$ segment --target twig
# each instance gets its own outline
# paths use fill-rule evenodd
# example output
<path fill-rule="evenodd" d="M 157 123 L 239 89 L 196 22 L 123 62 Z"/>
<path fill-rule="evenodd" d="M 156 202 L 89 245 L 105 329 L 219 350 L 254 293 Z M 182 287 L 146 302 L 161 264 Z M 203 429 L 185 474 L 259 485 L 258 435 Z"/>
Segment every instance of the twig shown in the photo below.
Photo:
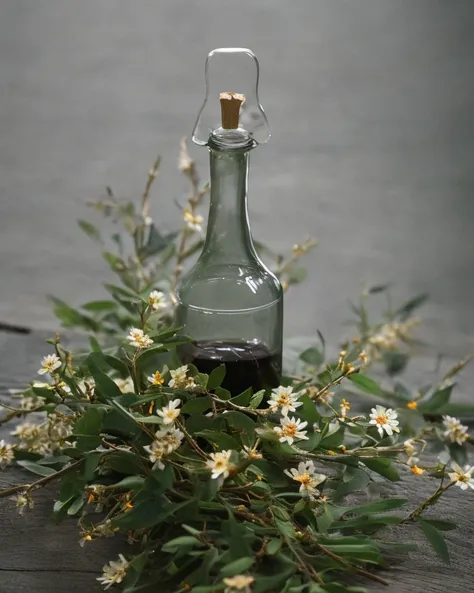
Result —
<path fill-rule="evenodd" d="M 72 470 L 82 464 L 84 460 L 81 459 L 59 470 L 53 474 L 44 477 L 31 484 L 24 484 L 16 486 L 0 491 L 0 498 L 8 496 L 17 492 L 23 491 L 28 492 L 34 489 L 44 486 Z"/>
<path fill-rule="evenodd" d="M 452 481 L 445 486 L 443 486 L 444 476 L 440 484 L 434 493 L 420 505 L 401 522 L 402 524 L 411 521 L 415 520 L 447 490 L 453 486 L 457 481 Z"/>
<path fill-rule="evenodd" d="M 390 585 L 388 581 L 368 571 L 350 563 L 342 557 L 336 554 L 329 550 L 324 546 L 315 540 L 311 539 L 311 543 L 316 546 L 319 550 L 332 559 L 348 568 L 352 571 L 371 580 L 372 580 L 386 586 Z"/>

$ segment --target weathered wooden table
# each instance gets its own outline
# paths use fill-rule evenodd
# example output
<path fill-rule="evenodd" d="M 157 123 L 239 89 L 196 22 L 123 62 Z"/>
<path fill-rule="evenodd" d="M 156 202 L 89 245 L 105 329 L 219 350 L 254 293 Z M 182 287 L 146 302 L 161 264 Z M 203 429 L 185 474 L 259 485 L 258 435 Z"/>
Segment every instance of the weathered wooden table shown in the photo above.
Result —
<path fill-rule="evenodd" d="M 94 541 L 82 548 L 78 544 L 79 534 L 73 519 L 58 526 L 52 523 L 50 516 L 56 488 L 52 485 L 35 493 L 35 507 L 23 516 L 17 514 L 12 502 L 7 499 L 0 499 L 0 593 L 69 593 L 98 592 L 102 589 L 95 579 L 104 564 L 121 552 L 127 554 L 127 543 L 114 540 Z M 392 583 L 387 587 L 380 585 L 371 586 L 373 593 L 474 593 L 474 493 L 454 488 L 437 506 L 434 512 L 435 517 L 455 521 L 460 528 L 446 534 L 452 561 L 450 566 L 440 564 L 417 528 L 407 527 L 397 537 L 403 541 L 415 541 L 421 549 L 383 575 Z M 40 357 L 49 351 L 48 346 L 42 342 L 46 336 L 40 334 L 18 335 L 0 333 L 0 393 L 2 398 L 9 388 L 20 388 L 35 375 Z M 400 483 L 388 486 L 394 495 L 408 498 L 413 507 L 435 489 L 437 482 L 418 478 L 410 474 Z M 0 473 L 0 490 L 25 481 L 25 474 L 16 468 Z M 470 396 L 467 388 L 463 398 Z M 417 373 L 424 364 L 421 360 Z M 466 386 L 473 383 L 465 380 Z"/>

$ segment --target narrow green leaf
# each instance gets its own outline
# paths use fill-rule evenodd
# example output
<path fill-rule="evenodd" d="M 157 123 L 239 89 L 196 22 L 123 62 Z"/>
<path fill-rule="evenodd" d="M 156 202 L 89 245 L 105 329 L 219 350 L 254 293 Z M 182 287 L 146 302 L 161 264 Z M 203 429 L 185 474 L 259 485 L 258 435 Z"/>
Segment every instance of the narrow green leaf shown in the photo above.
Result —
<path fill-rule="evenodd" d="M 40 465 L 31 461 L 27 460 L 18 460 L 16 463 L 25 469 L 35 474 L 45 477 L 50 476 L 56 473 L 56 470 L 46 466 Z"/>
<path fill-rule="evenodd" d="M 180 536 L 166 542 L 160 549 L 164 552 L 171 553 L 175 553 L 182 547 L 186 547 L 187 549 L 191 549 L 197 546 L 204 546 L 196 537 L 190 536 Z"/>
<path fill-rule="evenodd" d="M 275 538 L 269 541 L 267 545 L 266 552 L 268 556 L 270 556 L 274 555 L 279 552 L 282 546 L 282 540 L 278 538 L 279 539 Z"/>
<path fill-rule="evenodd" d="M 84 506 L 85 502 L 84 498 L 82 493 L 77 496 L 69 507 L 67 511 L 68 515 L 72 516 L 78 513 L 80 509 Z"/>
<path fill-rule="evenodd" d="M 361 375 L 357 373 L 348 376 L 348 379 L 362 391 L 370 394 L 379 396 L 383 395 L 383 391 L 376 381 L 370 378 L 365 375 Z"/>
<path fill-rule="evenodd" d="M 427 400 L 419 404 L 418 408 L 421 413 L 436 412 L 448 404 L 451 396 L 452 391 L 454 386 L 450 384 L 448 387 L 438 390 Z"/>
<path fill-rule="evenodd" d="M 212 407 L 212 400 L 210 396 L 203 396 L 190 399 L 181 407 L 181 412 L 187 414 L 203 414 Z"/>
<path fill-rule="evenodd" d="M 207 440 L 211 445 L 215 445 L 218 449 L 225 450 L 238 450 L 241 448 L 239 444 L 236 439 L 226 433 L 222 431 L 216 431 L 207 429 L 202 431 L 196 432 L 195 435 L 203 438 Z"/>
<path fill-rule="evenodd" d="M 457 528 L 457 527 L 456 523 L 449 521 L 433 519 L 429 519 L 423 518 L 422 519 L 423 522 L 428 524 L 441 531 L 449 531 Z"/>
<path fill-rule="evenodd" d="M 88 237 L 97 242 L 101 243 L 101 237 L 99 232 L 97 228 L 93 224 L 88 221 L 81 219 L 77 221 L 78 225 L 81 229 Z"/>
<path fill-rule="evenodd" d="M 243 557 L 228 564 L 221 569 L 220 573 L 222 577 L 230 577 L 239 574 L 241 574 L 248 570 L 254 563 L 254 559 L 251 557 Z"/>
<path fill-rule="evenodd" d="M 93 377 L 96 384 L 96 390 L 106 399 L 121 396 L 121 391 L 115 382 L 103 372 L 99 369 L 100 362 L 102 358 L 101 354 L 94 352 L 86 357 L 86 362 Z"/>
<path fill-rule="evenodd" d="M 448 564 L 450 563 L 450 559 L 448 549 L 444 538 L 440 532 L 431 524 L 426 522 L 422 519 L 417 519 L 421 529 L 434 550 L 440 559 L 444 562 Z"/>
<path fill-rule="evenodd" d="M 429 296 L 426 292 L 411 299 L 402 305 L 395 313 L 396 316 L 400 318 L 401 321 L 404 321 L 409 318 L 412 313 L 418 308 L 425 303 Z"/>
<path fill-rule="evenodd" d="M 396 509 L 406 505 L 409 501 L 407 499 L 399 498 L 386 498 L 388 499 L 379 500 L 365 504 L 342 508 L 344 514 L 349 512 L 359 514 L 359 515 L 363 514 L 383 512 Z"/>
<path fill-rule="evenodd" d="M 262 402 L 266 392 L 264 389 L 263 389 L 258 391 L 254 394 L 252 396 L 249 403 L 249 408 L 252 409 L 257 409 Z"/>
<path fill-rule="evenodd" d="M 114 309 L 118 306 L 115 301 L 107 300 L 96 300 L 98 301 L 93 301 L 83 304 L 82 308 L 92 312 L 98 312 L 110 310 Z"/>

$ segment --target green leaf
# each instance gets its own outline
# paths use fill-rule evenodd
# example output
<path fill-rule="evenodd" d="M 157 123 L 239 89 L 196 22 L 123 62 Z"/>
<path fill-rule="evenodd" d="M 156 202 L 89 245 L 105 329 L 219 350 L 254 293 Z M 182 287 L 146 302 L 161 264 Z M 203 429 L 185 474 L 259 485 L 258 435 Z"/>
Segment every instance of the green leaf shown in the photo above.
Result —
<path fill-rule="evenodd" d="M 155 499 L 149 499 L 138 504 L 128 512 L 117 517 L 113 521 L 114 525 L 125 530 L 130 530 L 143 529 L 155 526 L 162 521 L 161 514 L 163 508 L 159 500 Z"/>
<path fill-rule="evenodd" d="M 395 312 L 395 316 L 399 317 L 402 322 L 408 319 L 415 310 L 425 303 L 429 296 L 426 292 L 411 299 L 405 303 Z"/>
<path fill-rule="evenodd" d="M 74 433 L 86 435 L 96 436 L 100 434 L 104 410 L 94 406 L 86 409 L 81 416 L 79 416 L 74 425 Z"/>
<path fill-rule="evenodd" d="M 327 549 L 347 559 L 354 559 L 366 562 L 377 564 L 383 563 L 383 561 L 379 551 L 375 546 L 359 544 L 354 545 L 348 544 L 341 544 L 333 545 L 325 544 Z"/>
<path fill-rule="evenodd" d="M 452 391 L 454 386 L 452 385 L 447 387 L 436 391 L 428 400 L 423 402 L 419 404 L 418 408 L 420 412 L 424 413 L 429 412 L 438 412 L 439 409 L 442 408 L 448 404 L 451 396 Z"/>
<path fill-rule="evenodd" d="M 83 471 L 84 480 L 89 482 L 93 480 L 95 472 L 97 468 L 101 458 L 103 454 L 102 452 L 92 452 L 85 457 L 84 464 L 84 473 Z"/>
<path fill-rule="evenodd" d="M 380 396 L 384 393 L 382 389 L 377 382 L 370 378 L 365 375 L 361 375 L 357 373 L 348 376 L 347 378 L 362 391 L 374 395 Z"/>
<path fill-rule="evenodd" d="M 347 467 L 345 471 L 345 476 L 347 475 L 350 479 L 341 483 L 334 492 L 332 499 L 336 502 L 342 500 L 347 495 L 353 492 L 364 490 L 370 482 L 370 477 L 367 472 L 357 468 Z"/>
<path fill-rule="evenodd" d="M 209 378 L 207 384 L 207 390 L 213 390 L 221 385 L 225 377 L 226 371 L 225 364 L 222 364 L 217 367 L 210 373 Z"/>
<path fill-rule="evenodd" d="M 118 306 L 115 301 L 107 300 L 96 300 L 98 301 L 93 301 L 83 304 L 82 308 L 92 312 L 97 312 L 110 310 L 114 309 Z"/>
<path fill-rule="evenodd" d="M 408 499 L 398 498 L 386 498 L 388 499 L 379 500 L 365 504 L 342 508 L 343 514 L 348 513 L 358 514 L 358 515 L 383 512 L 393 510 L 404 506 L 408 503 Z"/>
<path fill-rule="evenodd" d="M 316 407 L 315 402 L 306 394 L 298 398 L 304 404 L 300 409 L 304 420 L 308 422 L 310 426 L 318 422 L 322 418 Z"/>
<path fill-rule="evenodd" d="M 466 420 L 474 420 L 474 405 L 465 404 L 459 403 L 450 403 L 440 407 L 436 412 L 436 416 L 449 415 Z"/>
<path fill-rule="evenodd" d="M 423 518 L 421 520 L 425 523 L 426 523 L 441 531 L 449 531 L 457 528 L 457 527 L 456 523 L 449 521 L 433 519 L 429 519 Z"/>
<path fill-rule="evenodd" d="M 67 511 L 68 515 L 72 516 L 78 513 L 80 509 L 84 506 L 85 502 L 84 498 L 82 493 L 77 496 L 69 507 Z"/>
<path fill-rule="evenodd" d="M 418 521 L 421 529 L 434 550 L 440 559 L 444 562 L 448 564 L 450 563 L 450 559 L 448 549 L 444 538 L 440 532 L 431 524 L 419 518 Z"/>
<path fill-rule="evenodd" d="M 255 583 L 253 586 L 253 593 L 273 593 L 281 590 L 281 589 L 291 575 L 295 574 L 295 567 L 291 565 L 281 572 L 268 576 L 258 575 Z"/>
<path fill-rule="evenodd" d="M 294 539 L 295 536 L 294 529 L 292 522 L 279 519 L 275 517 L 274 519 L 275 525 L 277 529 L 282 535 L 291 539 Z"/>
<path fill-rule="evenodd" d="M 140 490 L 144 485 L 146 479 L 142 476 L 135 476 L 131 475 L 124 478 L 112 486 L 116 489 L 131 490 Z"/>
<path fill-rule="evenodd" d="M 99 392 L 105 400 L 116 397 L 120 397 L 122 394 L 119 388 L 115 382 L 103 372 L 101 371 L 99 367 L 102 356 L 100 353 L 93 352 L 87 356 L 86 363 L 94 379 L 96 386 L 96 392 Z"/>
<path fill-rule="evenodd" d="M 279 539 L 275 538 L 269 541 L 267 545 L 266 551 L 267 555 L 271 556 L 276 554 L 277 553 L 278 553 L 282 546 L 282 540 L 278 538 Z"/>
<path fill-rule="evenodd" d="M 241 574 L 248 570 L 254 563 L 254 559 L 251 557 L 243 557 L 228 564 L 221 569 L 220 573 L 222 577 L 230 577 L 239 574 Z"/>
<path fill-rule="evenodd" d="M 207 389 L 209 375 L 204 373 L 197 373 L 194 377 L 196 383 L 202 387 L 203 389 Z"/>
<path fill-rule="evenodd" d="M 97 228 L 91 223 L 85 220 L 81 219 L 77 221 L 78 225 L 81 229 L 88 237 L 97 242 L 100 243 L 102 242 L 100 234 Z"/>
<path fill-rule="evenodd" d="M 383 352 L 383 361 L 385 365 L 385 370 L 389 376 L 394 376 L 403 372 L 407 365 L 410 358 L 408 354 L 401 352 L 393 351 Z"/>
<path fill-rule="evenodd" d="M 392 460 L 387 458 L 368 459 L 364 458 L 360 458 L 361 463 L 365 465 L 371 470 L 375 472 L 393 482 L 401 480 L 397 471 L 392 465 Z"/>
<path fill-rule="evenodd" d="M 230 399 L 230 402 L 237 405 L 245 407 L 249 407 L 250 401 L 252 397 L 253 391 L 252 387 L 250 387 L 238 395 Z"/>
<path fill-rule="evenodd" d="M 179 536 L 165 543 L 161 548 L 162 552 L 173 553 L 179 551 L 181 547 L 185 547 L 189 550 L 197 546 L 204 546 L 196 537 L 190 536 Z"/>
<path fill-rule="evenodd" d="M 224 450 L 238 450 L 241 448 L 238 442 L 231 436 L 222 431 L 218 431 L 210 430 L 206 429 L 195 433 L 196 436 L 199 436 L 207 440 L 211 445 L 215 446 L 219 449 Z"/>
<path fill-rule="evenodd" d="M 190 399 L 182 406 L 181 411 L 182 413 L 191 414 L 203 414 L 212 407 L 212 400 L 210 396 L 201 396 Z"/>
<path fill-rule="evenodd" d="M 25 469 L 35 474 L 45 477 L 53 475 L 56 473 L 56 470 L 46 466 L 40 465 L 31 461 L 27 460 L 18 460 L 16 463 Z"/>
<path fill-rule="evenodd" d="M 324 362 L 324 356 L 322 352 L 317 348 L 313 346 L 313 347 L 308 348 L 301 353 L 299 357 L 302 361 L 310 365 L 319 366 Z"/>
<path fill-rule="evenodd" d="M 263 389 L 258 391 L 253 395 L 252 396 L 249 403 L 249 408 L 252 409 L 257 409 L 262 402 L 266 392 L 265 389 Z"/>

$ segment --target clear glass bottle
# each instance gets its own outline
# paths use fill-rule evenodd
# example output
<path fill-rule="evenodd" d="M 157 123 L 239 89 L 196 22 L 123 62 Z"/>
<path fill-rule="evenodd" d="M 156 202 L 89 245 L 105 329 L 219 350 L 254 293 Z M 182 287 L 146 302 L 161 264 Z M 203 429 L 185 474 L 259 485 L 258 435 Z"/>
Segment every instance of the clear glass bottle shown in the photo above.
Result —
<path fill-rule="evenodd" d="M 250 230 L 247 207 L 248 170 L 250 152 L 257 144 L 254 130 L 258 128 L 261 139 L 269 139 L 269 132 L 262 131 L 262 125 L 249 129 L 240 126 L 240 106 L 244 96 L 234 93 L 221 93 L 222 125 L 211 130 L 205 142 L 200 137 L 200 125 L 205 103 L 195 128 L 194 140 L 208 147 L 210 154 L 210 207 L 206 240 L 201 255 L 193 268 L 182 277 L 175 290 L 177 304 L 176 321 L 196 341 L 181 348 L 179 355 L 183 363 L 193 363 L 201 372 L 209 373 L 222 363 L 226 363 L 226 375 L 222 385 L 235 396 L 251 386 L 254 391 L 279 385 L 281 372 L 283 309 L 283 292 L 278 280 L 259 259 L 254 247 Z M 242 52 L 249 56 L 249 50 L 213 50 L 207 60 L 217 53 Z M 263 127 L 268 125 L 258 100 L 256 85 L 255 96 L 257 106 L 264 118 Z M 258 64 L 254 55 L 250 53 L 257 67 L 257 84 L 258 80 Z M 259 118 L 251 117 L 253 124 Z"/>

